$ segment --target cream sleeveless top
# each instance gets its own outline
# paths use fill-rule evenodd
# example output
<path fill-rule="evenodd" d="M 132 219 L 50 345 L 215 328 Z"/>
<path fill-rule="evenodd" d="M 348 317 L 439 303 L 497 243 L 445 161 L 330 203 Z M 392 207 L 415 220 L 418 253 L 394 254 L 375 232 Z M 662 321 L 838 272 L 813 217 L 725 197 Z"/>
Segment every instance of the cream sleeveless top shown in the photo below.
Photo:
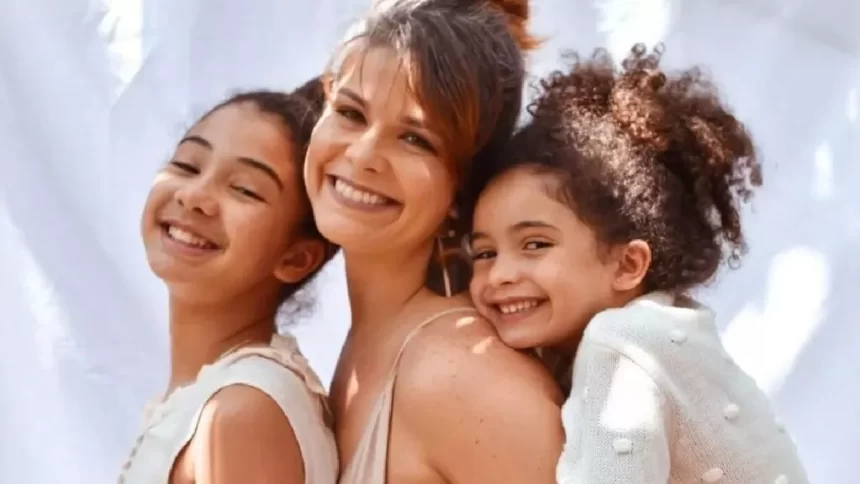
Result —
<path fill-rule="evenodd" d="M 144 427 L 119 478 L 119 484 L 167 484 L 176 459 L 195 434 L 202 409 L 215 393 L 228 386 L 239 384 L 251 386 L 265 393 L 280 406 L 292 426 L 302 454 L 307 484 L 334 484 L 337 480 L 338 466 L 337 449 L 331 429 L 325 389 L 300 352 L 293 336 L 275 335 L 270 346 L 242 348 L 227 354 L 214 363 L 203 367 L 194 383 L 179 389 L 162 402 L 149 406 L 145 412 Z"/>
<path fill-rule="evenodd" d="M 422 329 L 441 318 L 450 314 L 470 312 L 475 314 L 475 308 L 461 307 L 451 309 L 437 313 L 422 322 L 411 331 L 404 340 L 397 354 L 382 391 L 370 412 L 365 428 L 354 453 L 340 477 L 339 484 L 385 484 L 387 467 L 390 426 L 393 404 L 393 398 L 398 364 L 406 347 L 413 337 Z"/>

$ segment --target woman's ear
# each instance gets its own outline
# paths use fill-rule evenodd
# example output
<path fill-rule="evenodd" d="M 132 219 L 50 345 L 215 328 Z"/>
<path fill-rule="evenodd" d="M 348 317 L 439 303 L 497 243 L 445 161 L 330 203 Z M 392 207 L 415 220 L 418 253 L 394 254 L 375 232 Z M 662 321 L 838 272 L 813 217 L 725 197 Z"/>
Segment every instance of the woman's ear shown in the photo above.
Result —
<path fill-rule="evenodd" d="M 315 270 L 324 262 L 326 249 L 324 242 L 313 239 L 300 239 L 292 244 L 283 256 L 275 271 L 275 276 L 284 283 L 291 284 L 299 282 L 305 278 Z"/>
<path fill-rule="evenodd" d="M 616 248 L 616 272 L 612 286 L 614 290 L 621 292 L 631 291 L 639 287 L 644 279 L 650 266 L 651 260 L 651 253 L 649 245 L 643 240 L 636 239 L 620 246 Z"/>

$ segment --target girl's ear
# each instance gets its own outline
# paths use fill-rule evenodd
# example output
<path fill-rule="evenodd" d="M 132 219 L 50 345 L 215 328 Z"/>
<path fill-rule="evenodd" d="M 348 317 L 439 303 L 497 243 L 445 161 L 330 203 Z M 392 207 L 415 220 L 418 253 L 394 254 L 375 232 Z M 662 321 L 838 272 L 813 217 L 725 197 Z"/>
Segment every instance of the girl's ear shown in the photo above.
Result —
<path fill-rule="evenodd" d="M 612 286 L 614 290 L 621 292 L 625 292 L 633 290 L 640 286 L 650 266 L 651 260 L 651 253 L 649 245 L 643 240 L 636 239 L 618 247 L 616 272 Z"/>
<path fill-rule="evenodd" d="M 296 283 L 302 280 L 319 267 L 324 262 L 326 245 L 320 240 L 308 239 L 301 239 L 292 244 L 282 258 L 275 270 L 275 276 L 284 283 L 291 284 Z"/>

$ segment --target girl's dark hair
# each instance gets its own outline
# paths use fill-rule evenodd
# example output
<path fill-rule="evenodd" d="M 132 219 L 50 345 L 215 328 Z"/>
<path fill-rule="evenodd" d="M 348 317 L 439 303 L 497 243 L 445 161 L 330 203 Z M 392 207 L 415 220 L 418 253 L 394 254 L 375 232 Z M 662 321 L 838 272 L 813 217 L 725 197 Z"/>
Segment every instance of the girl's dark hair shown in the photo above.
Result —
<path fill-rule="evenodd" d="M 217 105 L 204 115 L 201 120 L 222 108 L 233 105 L 242 104 L 252 105 L 261 113 L 272 117 L 282 124 L 294 147 L 293 159 L 296 164 L 297 182 L 294 188 L 299 191 L 301 199 L 304 205 L 303 210 L 304 215 L 300 233 L 305 237 L 323 242 L 326 247 L 323 263 L 298 283 L 284 284 L 281 296 L 283 302 L 292 298 L 313 279 L 326 263 L 336 254 L 338 247 L 332 244 L 321 235 L 316 225 L 304 184 L 301 180 L 305 161 L 305 156 L 312 131 L 321 113 L 324 100 L 324 93 L 321 77 L 315 77 L 291 92 L 283 92 L 263 90 L 244 92 L 235 95 Z"/>
<path fill-rule="evenodd" d="M 469 181 L 471 169 L 496 155 L 512 135 L 521 109 L 524 75 L 524 52 L 534 48 L 539 42 L 527 33 L 526 25 L 529 18 L 529 0 L 377 0 L 361 21 L 354 27 L 333 58 L 328 75 L 329 79 L 336 78 L 342 63 L 350 54 L 364 52 L 379 47 L 392 49 L 402 60 L 417 98 L 434 127 L 440 130 L 451 163 L 449 169 L 458 187 Z M 431 264 L 431 275 L 440 272 L 437 264 Z M 451 228 L 462 232 L 464 227 L 454 224 Z M 455 207 L 462 201 L 458 194 Z"/>
<path fill-rule="evenodd" d="M 643 45 L 636 45 L 618 69 L 608 53 L 600 49 L 585 62 L 575 57 L 570 71 L 557 71 L 540 82 L 538 96 L 528 108 L 533 120 L 516 134 L 509 147 L 493 166 L 486 166 L 477 190 L 502 173 L 522 165 L 557 176 L 560 183 L 552 195 L 569 205 L 595 232 L 605 247 L 639 238 L 649 244 L 653 259 L 643 282 L 645 291 L 661 290 L 680 293 L 711 280 L 724 258 L 736 264 L 746 249 L 738 205 L 747 201 L 762 182 L 761 168 L 754 145 L 746 128 L 722 102 L 714 85 L 696 68 L 669 75 L 659 69 L 662 47 L 649 53 Z"/>

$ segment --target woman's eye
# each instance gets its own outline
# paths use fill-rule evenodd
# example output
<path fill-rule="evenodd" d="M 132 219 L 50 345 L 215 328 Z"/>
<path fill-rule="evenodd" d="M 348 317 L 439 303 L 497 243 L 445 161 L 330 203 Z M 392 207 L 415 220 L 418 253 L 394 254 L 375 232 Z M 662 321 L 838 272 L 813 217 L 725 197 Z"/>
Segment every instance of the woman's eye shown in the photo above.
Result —
<path fill-rule="evenodd" d="M 408 143 L 419 148 L 432 153 L 435 153 L 435 149 L 432 144 L 423 137 L 417 134 L 413 133 L 407 133 L 403 135 L 402 139 Z"/>
<path fill-rule="evenodd" d="M 486 260 L 491 258 L 495 256 L 495 252 L 490 250 L 479 250 L 475 251 L 472 251 L 472 260 Z"/>
<path fill-rule="evenodd" d="M 336 112 L 342 117 L 350 121 L 355 122 L 364 122 L 364 116 L 358 111 L 354 109 L 346 107 L 336 108 Z"/>
<path fill-rule="evenodd" d="M 186 173 L 193 174 L 199 174 L 199 169 L 192 165 L 181 161 L 170 161 L 170 165 L 175 167 L 181 171 Z"/>
<path fill-rule="evenodd" d="M 232 188 L 237 192 L 244 196 L 260 201 L 264 201 L 263 198 L 254 192 L 248 189 L 244 188 L 240 186 L 233 186 Z"/>

